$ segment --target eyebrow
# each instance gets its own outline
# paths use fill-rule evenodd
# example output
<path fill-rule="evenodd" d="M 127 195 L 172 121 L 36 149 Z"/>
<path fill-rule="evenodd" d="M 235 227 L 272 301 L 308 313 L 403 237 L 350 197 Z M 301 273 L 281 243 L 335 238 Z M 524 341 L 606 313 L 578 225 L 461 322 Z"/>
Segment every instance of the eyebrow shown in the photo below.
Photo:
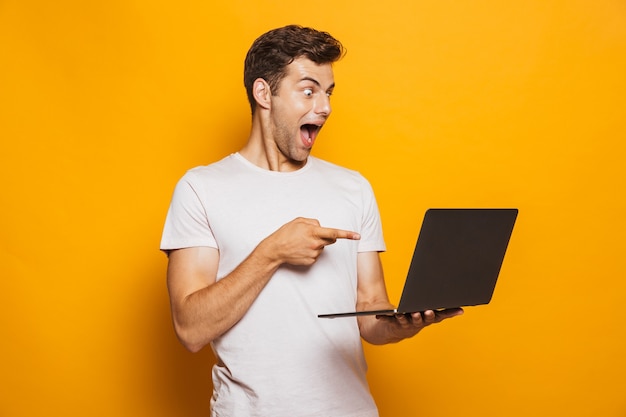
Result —
<path fill-rule="evenodd" d="M 303 77 L 300 81 L 300 82 L 307 81 L 313 82 L 315 84 L 320 88 L 322 87 L 319 81 L 311 77 Z M 335 87 L 335 83 L 332 83 L 327 90 L 333 90 Z"/>

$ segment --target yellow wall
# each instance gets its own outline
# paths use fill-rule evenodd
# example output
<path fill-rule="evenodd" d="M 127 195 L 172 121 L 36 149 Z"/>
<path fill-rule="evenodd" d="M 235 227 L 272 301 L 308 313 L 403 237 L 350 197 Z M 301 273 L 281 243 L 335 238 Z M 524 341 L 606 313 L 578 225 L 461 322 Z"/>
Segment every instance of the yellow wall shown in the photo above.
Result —
<path fill-rule="evenodd" d="M 391 297 L 397 301 L 423 211 L 429 207 L 478 206 L 516 206 L 521 212 L 492 304 L 468 309 L 463 317 L 426 331 L 414 339 L 393 346 L 367 347 L 371 386 L 383 416 L 626 416 L 626 321 L 624 155 L 626 136 L 626 5 L 622 0 L 434 1 L 367 1 L 322 0 L 314 3 L 252 2 L 55 1 L 0 0 L 0 295 L 0 415 L 10 417 L 44 415 L 83 416 L 160 416 L 207 415 L 211 353 L 189 354 L 176 342 L 170 323 L 164 279 L 166 259 L 157 249 L 164 217 L 175 182 L 187 168 L 213 161 L 239 148 L 246 138 L 249 116 L 241 79 L 243 55 L 254 38 L 269 28 L 295 22 L 330 31 L 345 43 L 349 54 L 336 67 L 335 112 L 316 148 L 316 155 L 361 171 L 371 180 L 379 199 L 388 245 L 384 260 Z"/>

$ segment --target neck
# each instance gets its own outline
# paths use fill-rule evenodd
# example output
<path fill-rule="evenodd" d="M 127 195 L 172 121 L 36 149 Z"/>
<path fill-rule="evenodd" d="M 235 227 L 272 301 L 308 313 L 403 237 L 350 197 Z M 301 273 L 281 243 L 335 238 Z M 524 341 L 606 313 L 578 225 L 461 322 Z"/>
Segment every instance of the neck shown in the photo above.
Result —
<path fill-rule="evenodd" d="M 253 117 L 251 130 L 246 145 L 238 152 L 245 158 L 252 163 L 260 167 L 271 171 L 284 172 L 296 171 L 306 165 L 307 160 L 301 161 L 297 161 L 287 158 L 278 147 L 274 139 L 268 123 L 264 123 L 260 116 L 255 115 Z"/>

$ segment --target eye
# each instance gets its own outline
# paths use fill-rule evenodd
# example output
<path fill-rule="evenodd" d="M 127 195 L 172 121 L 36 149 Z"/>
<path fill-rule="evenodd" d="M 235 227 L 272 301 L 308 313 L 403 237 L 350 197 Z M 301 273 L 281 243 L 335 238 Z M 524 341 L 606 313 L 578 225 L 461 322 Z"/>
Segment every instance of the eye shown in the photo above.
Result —
<path fill-rule="evenodd" d="M 313 90 L 311 88 L 307 88 L 303 90 L 304 95 L 308 97 L 311 97 L 313 94 Z"/>

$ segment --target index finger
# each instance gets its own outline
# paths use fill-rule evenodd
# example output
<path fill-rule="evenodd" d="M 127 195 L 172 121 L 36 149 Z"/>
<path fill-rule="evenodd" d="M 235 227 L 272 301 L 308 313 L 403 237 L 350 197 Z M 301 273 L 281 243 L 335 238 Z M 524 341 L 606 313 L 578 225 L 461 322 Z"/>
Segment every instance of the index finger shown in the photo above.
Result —
<path fill-rule="evenodd" d="M 342 239 L 359 240 L 361 237 L 359 233 L 340 229 L 319 227 L 318 232 L 318 237 L 325 239 L 332 239 L 330 240 Z"/>

